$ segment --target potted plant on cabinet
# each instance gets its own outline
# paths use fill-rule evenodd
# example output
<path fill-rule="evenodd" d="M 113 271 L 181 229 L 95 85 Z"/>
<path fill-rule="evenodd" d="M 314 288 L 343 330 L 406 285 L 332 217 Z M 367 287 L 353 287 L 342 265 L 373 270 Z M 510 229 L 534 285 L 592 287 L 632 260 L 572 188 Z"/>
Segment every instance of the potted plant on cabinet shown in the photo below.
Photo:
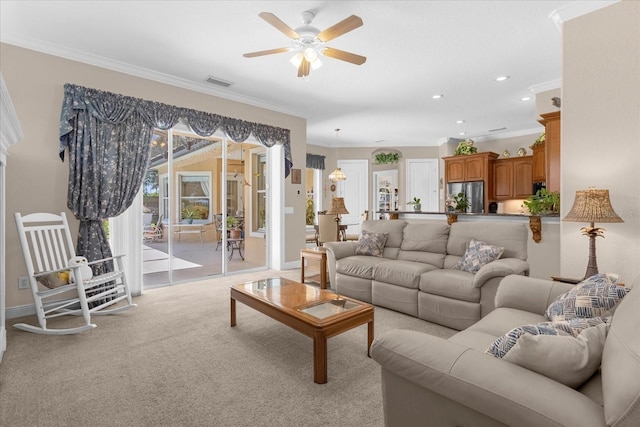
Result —
<path fill-rule="evenodd" d="M 559 192 L 549 192 L 544 188 L 537 191 L 535 195 L 530 196 L 522 203 L 528 208 L 530 215 L 545 215 L 558 213 L 560 208 L 560 196 Z"/>
<path fill-rule="evenodd" d="M 421 199 L 416 197 L 415 197 L 410 201 L 406 203 L 409 205 L 413 205 L 414 211 L 417 211 L 415 212 L 421 211 Z"/>
<path fill-rule="evenodd" d="M 461 192 L 454 196 L 453 201 L 453 206 L 456 212 L 466 212 L 469 206 L 469 201 L 467 197 L 464 193 Z"/>

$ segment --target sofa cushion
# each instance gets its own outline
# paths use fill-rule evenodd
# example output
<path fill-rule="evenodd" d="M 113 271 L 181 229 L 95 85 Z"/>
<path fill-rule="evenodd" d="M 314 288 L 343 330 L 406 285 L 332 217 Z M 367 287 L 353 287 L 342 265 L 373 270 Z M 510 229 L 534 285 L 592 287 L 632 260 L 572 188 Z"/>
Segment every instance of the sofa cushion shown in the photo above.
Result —
<path fill-rule="evenodd" d="M 403 240 L 400 247 L 402 251 L 420 251 L 433 252 L 445 254 L 450 227 L 445 224 L 432 224 L 427 223 L 423 224 L 407 224 L 403 231 Z"/>
<path fill-rule="evenodd" d="M 423 292 L 471 302 L 480 302 L 480 288 L 473 286 L 474 276 L 468 272 L 453 270 L 437 269 L 424 273 L 420 278 L 419 289 Z"/>
<path fill-rule="evenodd" d="M 380 258 L 360 255 L 361 256 L 352 256 L 336 260 L 336 272 L 342 274 L 371 280 L 373 277 L 373 267 L 380 262 Z"/>
<path fill-rule="evenodd" d="M 377 281 L 395 285 L 408 288 L 418 289 L 421 275 L 426 272 L 432 270 L 436 270 L 436 266 L 415 262 L 398 260 L 388 261 L 380 261 L 373 267 L 373 279 Z"/>
<path fill-rule="evenodd" d="M 369 232 L 378 233 L 389 233 L 385 245 L 386 248 L 400 248 L 403 238 L 403 231 L 408 222 L 399 220 L 368 220 L 362 222 L 361 229 Z"/>
<path fill-rule="evenodd" d="M 506 354 L 512 350 L 519 340 L 526 334 L 535 335 L 569 336 L 576 337 L 580 334 L 582 330 L 607 322 L 610 318 L 594 317 L 596 318 L 578 318 L 565 321 L 553 322 L 545 322 L 520 326 L 512 329 L 504 335 L 497 338 L 489 347 L 485 352 L 491 354 L 498 358 L 503 358 Z"/>
<path fill-rule="evenodd" d="M 524 223 L 494 222 L 486 222 L 474 221 L 472 222 L 456 222 L 452 224 L 449 233 L 449 238 L 447 244 L 447 254 L 452 255 L 461 256 L 464 254 L 469 243 L 472 238 L 505 248 L 502 258 L 516 258 L 527 261 L 528 228 Z"/>
<path fill-rule="evenodd" d="M 595 373 L 601 364 L 602 354 L 609 325 L 605 323 L 583 329 L 577 337 L 566 336 L 533 335 L 526 333 L 521 336 L 513 347 L 502 359 L 516 364 L 555 380 L 570 387 L 575 388 L 581 385 Z"/>
<path fill-rule="evenodd" d="M 574 288 L 561 295 L 552 303 L 548 307 L 545 314 L 548 319 L 552 321 L 557 321 L 568 320 L 576 318 L 584 318 L 601 316 L 613 309 L 627 293 L 627 288 L 617 285 L 617 276 L 601 273 L 590 277 L 577 284 Z"/>
<path fill-rule="evenodd" d="M 472 238 L 462 258 L 452 267 L 455 270 L 460 270 L 472 273 L 476 273 L 483 266 L 499 258 L 504 253 L 504 248 L 499 246 L 492 245 Z"/>
<path fill-rule="evenodd" d="M 355 254 L 360 255 L 382 257 L 384 246 L 388 236 L 388 233 L 375 233 L 362 230 L 362 231 L 355 249 Z"/>

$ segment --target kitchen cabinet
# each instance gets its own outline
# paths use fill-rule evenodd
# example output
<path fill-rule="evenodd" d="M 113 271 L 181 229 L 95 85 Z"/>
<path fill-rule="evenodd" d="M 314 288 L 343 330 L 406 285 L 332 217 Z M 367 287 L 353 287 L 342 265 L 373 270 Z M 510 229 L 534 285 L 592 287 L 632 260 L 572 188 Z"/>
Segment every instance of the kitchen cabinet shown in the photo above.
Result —
<path fill-rule="evenodd" d="M 532 148 L 533 154 L 532 156 L 533 160 L 533 182 L 541 183 L 546 181 L 546 172 L 545 149 L 545 143 L 537 145 Z"/>
<path fill-rule="evenodd" d="M 523 156 L 512 158 L 496 160 L 492 164 L 493 170 L 493 196 L 494 200 L 523 199 L 528 197 L 532 194 L 533 174 L 533 156 Z"/>
<path fill-rule="evenodd" d="M 541 119 L 538 121 L 545 126 L 545 159 L 546 187 L 547 191 L 560 191 L 560 159 L 561 131 L 561 111 L 551 112 L 552 113 L 541 114 Z"/>
<path fill-rule="evenodd" d="M 448 183 L 483 181 L 483 210 L 487 211 L 491 195 L 493 194 L 493 162 L 500 155 L 492 152 L 483 152 L 470 155 L 463 155 L 444 157 L 445 167 L 445 189 Z"/>
<path fill-rule="evenodd" d="M 491 167 L 491 162 L 498 157 L 498 153 L 488 152 L 474 154 L 444 157 L 445 165 L 445 179 L 447 183 L 452 182 L 484 181 L 489 179 L 492 172 Z"/>

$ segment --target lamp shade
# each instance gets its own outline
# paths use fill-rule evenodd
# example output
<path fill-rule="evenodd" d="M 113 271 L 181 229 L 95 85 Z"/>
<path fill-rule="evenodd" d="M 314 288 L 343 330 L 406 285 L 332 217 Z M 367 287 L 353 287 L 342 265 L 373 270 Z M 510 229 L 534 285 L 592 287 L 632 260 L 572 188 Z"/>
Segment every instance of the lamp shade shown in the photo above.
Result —
<path fill-rule="evenodd" d="M 349 212 L 346 208 L 344 201 L 344 198 L 340 197 L 333 197 L 331 200 L 331 205 L 329 209 L 330 210 L 327 210 L 326 214 L 330 215 L 349 214 Z"/>
<path fill-rule="evenodd" d="M 563 221 L 598 223 L 617 223 L 624 222 L 616 213 L 612 207 L 609 196 L 609 190 L 603 189 L 596 189 L 591 187 L 587 190 L 577 190 L 574 203 L 570 211 L 563 219 Z"/>
<path fill-rule="evenodd" d="M 345 173 L 338 167 L 329 175 L 329 179 L 332 181 L 342 181 L 347 179 L 347 177 Z"/>

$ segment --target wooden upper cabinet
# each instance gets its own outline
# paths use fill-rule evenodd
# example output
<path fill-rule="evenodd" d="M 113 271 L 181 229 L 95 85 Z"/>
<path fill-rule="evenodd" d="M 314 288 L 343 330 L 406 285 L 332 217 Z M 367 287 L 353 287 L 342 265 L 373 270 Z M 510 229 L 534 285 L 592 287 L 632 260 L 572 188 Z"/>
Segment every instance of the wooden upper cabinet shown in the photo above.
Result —
<path fill-rule="evenodd" d="M 493 163 L 493 196 L 494 200 L 523 199 L 528 197 L 532 194 L 533 184 L 533 156 L 523 156 L 514 158 L 495 160 Z"/>
<path fill-rule="evenodd" d="M 560 191 L 560 156 L 561 134 L 561 113 L 559 111 L 543 114 L 541 114 L 542 119 L 538 121 L 545 126 L 545 151 L 546 189 L 549 191 Z"/>
<path fill-rule="evenodd" d="M 490 162 L 497 158 L 498 154 L 490 152 L 476 153 L 478 154 L 453 156 L 443 158 L 445 162 L 445 179 L 446 183 L 453 182 L 484 181 L 489 180 L 492 172 Z"/>
<path fill-rule="evenodd" d="M 545 148 L 545 143 L 534 146 L 532 149 L 533 153 L 533 182 L 546 182 L 546 171 Z"/>

